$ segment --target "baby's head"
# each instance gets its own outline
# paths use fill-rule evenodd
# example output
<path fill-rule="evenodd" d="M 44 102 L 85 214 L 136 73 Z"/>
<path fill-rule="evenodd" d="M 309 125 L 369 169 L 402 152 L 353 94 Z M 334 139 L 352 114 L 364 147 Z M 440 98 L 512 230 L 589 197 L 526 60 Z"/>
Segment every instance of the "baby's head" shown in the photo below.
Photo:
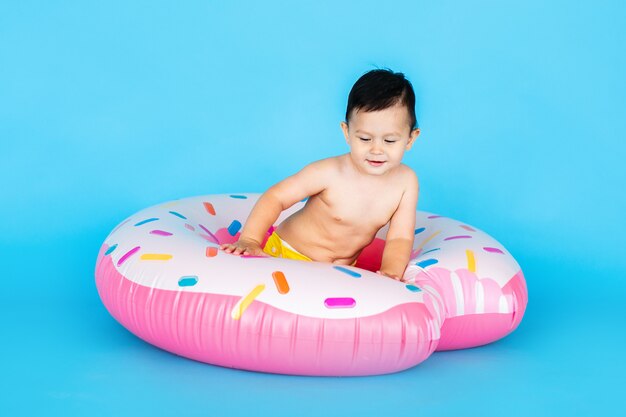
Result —
<path fill-rule="evenodd" d="M 341 122 L 341 127 L 347 142 L 350 146 L 352 159 L 360 170 L 369 174 L 381 175 L 400 165 L 404 152 L 412 147 L 414 141 L 419 134 L 415 114 L 415 95 L 411 84 L 402 73 L 395 73 L 386 69 L 378 69 L 367 72 L 359 78 L 352 88 L 349 95 L 345 122 Z"/>

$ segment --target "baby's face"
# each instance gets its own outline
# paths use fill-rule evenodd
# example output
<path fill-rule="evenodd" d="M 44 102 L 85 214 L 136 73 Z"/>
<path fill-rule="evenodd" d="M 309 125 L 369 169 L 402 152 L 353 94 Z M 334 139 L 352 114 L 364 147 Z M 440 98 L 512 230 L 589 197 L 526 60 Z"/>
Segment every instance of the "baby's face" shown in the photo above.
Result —
<path fill-rule="evenodd" d="M 342 121 L 341 125 L 347 142 L 350 147 L 350 156 L 357 169 L 361 172 L 372 175 L 383 175 L 397 168 L 401 163 L 405 151 L 410 149 L 419 133 L 419 129 L 409 129 L 409 117 L 406 107 L 399 104 L 382 110 L 369 112 L 357 111 L 351 114 L 349 125 Z"/>

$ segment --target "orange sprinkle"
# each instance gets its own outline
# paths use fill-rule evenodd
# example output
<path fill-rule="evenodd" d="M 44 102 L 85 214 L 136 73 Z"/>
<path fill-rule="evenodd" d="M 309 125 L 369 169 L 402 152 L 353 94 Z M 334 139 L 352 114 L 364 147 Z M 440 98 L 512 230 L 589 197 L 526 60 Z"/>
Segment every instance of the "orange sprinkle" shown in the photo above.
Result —
<path fill-rule="evenodd" d="M 207 247 L 206 250 L 206 257 L 214 257 L 217 255 L 218 251 L 216 247 Z"/>
<path fill-rule="evenodd" d="M 216 215 L 216 213 L 213 205 L 209 202 L 204 202 L 203 204 L 207 212 L 212 215 Z"/>
<path fill-rule="evenodd" d="M 286 294 L 288 293 L 290 289 L 284 273 L 280 271 L 276 271 L 271 274 L 273 278 L 278 291 L 281 294 Z"/>

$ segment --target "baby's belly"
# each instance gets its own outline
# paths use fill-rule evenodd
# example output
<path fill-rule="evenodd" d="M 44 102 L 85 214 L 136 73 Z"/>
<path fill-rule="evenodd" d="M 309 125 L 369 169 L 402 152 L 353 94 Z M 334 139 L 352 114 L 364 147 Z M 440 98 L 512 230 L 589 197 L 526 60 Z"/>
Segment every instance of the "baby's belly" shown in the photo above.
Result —
<path fill-rule="evenodd" d="M 332 231 L 328 231 L 323 228 L 304 221 L 291 221 L 290 217 L 277 227 L 276 233 L 299 252 L 315 261 L 349 265 L 354 262 L 364 247 L 368 245 L 374 238 L 377 230 L 363 233 L 363 228 L 355 228 L 337 225 Z"/>

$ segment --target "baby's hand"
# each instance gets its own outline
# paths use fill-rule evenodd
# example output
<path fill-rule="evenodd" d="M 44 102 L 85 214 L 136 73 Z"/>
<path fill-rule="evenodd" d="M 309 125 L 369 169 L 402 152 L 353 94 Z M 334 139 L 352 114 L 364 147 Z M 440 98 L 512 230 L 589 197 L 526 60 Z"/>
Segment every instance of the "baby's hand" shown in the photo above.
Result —
<path fill-rule="evenodd" d="M 403 277 L 400 277 L 394 274 L 385 272 L 386 271 L 382 271 L 378 270 L 380 271 L 376 271 L 376 273 L 401 282 L 404 282 Z"/>
<path fill-rule="evenodd" d="M 258 242 L 251 240 L 244 239 L 240 239 L 236 242 L 232 243 L 228 243 L 220 245 L 220 248 L 226 252 L 235 255 L 241 255 L 260 256 L 265 255 L 261 247 Z"/>

